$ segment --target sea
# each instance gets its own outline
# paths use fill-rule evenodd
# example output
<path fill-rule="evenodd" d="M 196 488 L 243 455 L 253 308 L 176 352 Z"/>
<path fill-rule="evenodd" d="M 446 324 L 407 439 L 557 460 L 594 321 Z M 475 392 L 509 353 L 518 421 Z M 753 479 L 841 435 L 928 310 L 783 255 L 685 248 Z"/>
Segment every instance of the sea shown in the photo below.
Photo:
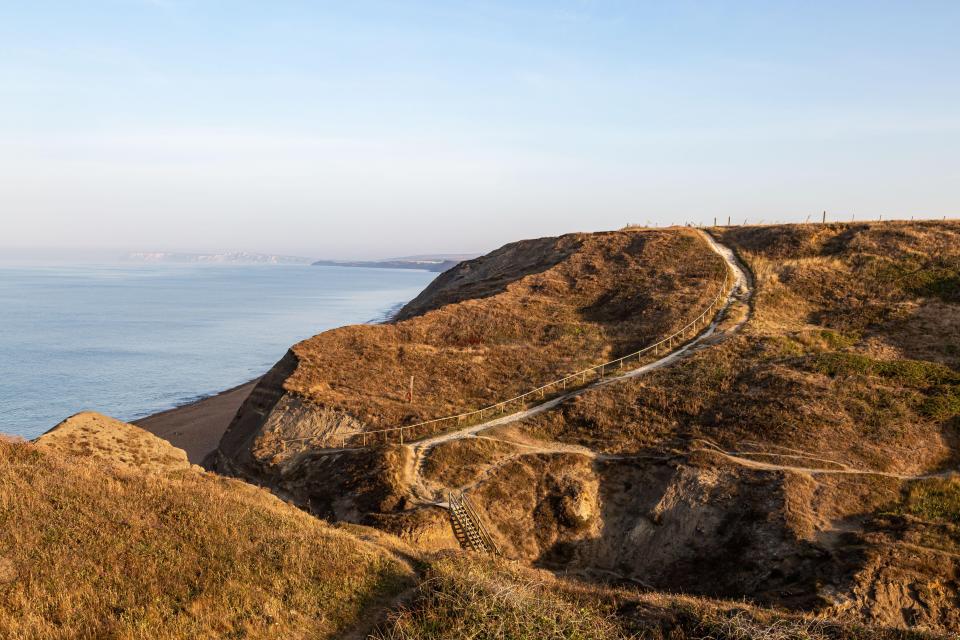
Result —
<path fill-rule="evenodd" d="M 0 266 L 0 432 L 32 439 L 78 411 L 93 410 L 127 421 L 193 402 L 263 375 L 295 342 L 340 325 L 382 321 L 422 290 L 437 275 L 428 271 L 300 265 L 235 265 L 124 263 L 112 264 Z"/>

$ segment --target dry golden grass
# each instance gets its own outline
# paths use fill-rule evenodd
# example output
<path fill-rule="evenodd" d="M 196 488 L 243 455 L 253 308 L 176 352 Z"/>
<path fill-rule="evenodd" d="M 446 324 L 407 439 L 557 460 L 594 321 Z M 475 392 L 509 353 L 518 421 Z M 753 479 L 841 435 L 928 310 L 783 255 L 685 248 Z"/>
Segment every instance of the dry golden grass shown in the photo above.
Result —
<path fill-rule="evenodd" d="M 42 449 L 66 455 L 85 457 L 108 464 L 144 471 L 165 471 L 189 468 L 189 463 L 185 452 L 172 446 L 167 442 L 133 425 L 94 412 L 84 412 L 70 417 L 36 439 L 35 444 Z"/>
<path fill-rule="evenodd" d="M 916 279 L 929 284 L 930 278 L 915 275 L 960 259 L 960 225 L 953 223 L 888 224 L 880 225 L 822 225 L 728 229 L 721 237 L 744 257 L 756 279 L 753 317 L 741 335 L 674 366 L 639 379 L 586 394 L 557 411 L 531 419 L 525 425 L 536 433 L 615 452 L 676 446 L 677 439 L 707 438 L 733 448 L 745 439 L 798 448 L 865 468 L 917 473 L 951 463 L 960 454 L 960 375 L 955 351 L 960 351 L 960 336 L 943 320 L 940 334 L 925 333 L 918 348 L 915 334 L 905 330 L 904 309 L 912 314 L 934 305 L 944 317 L 960 320 L 960 305 L 945 302 L 937 287 L 919 290 Z M 910 279 L 890 281 L 888 272 L 903 273 L 907 264 L 916 266 Z"/>
<path fill-rule="evenodd" d="M 297 368 L 283 383 L 284 389 L 313 404 L 348 414 L 367 429 L 397 426 L 484 406 L 522 392 L 547 381 L 634 350 L 681 326 L 701 312 L 718 292 L 724 273 L 723 262 L 694 231 L 686 230 L 582 234 L 517 243 L 447 272 L 401 313 L 401 320 L 393 324 L 353 326 L 326 332 L 294 346 Z M 406 401 L 410 376 L 414 378 L 414 403 Z"/>
<path fill-rule="evenodd" d="M 356 622 L 368 605 L 405 587 L 412 580 L 410 568 L 382 549 L 329 526 L 285 504 L 263 490 L 189 469 L 149 474 L 101 460 L 72 458 L 28 444 L 0 442 L 0 637 L 13 639 L 76 638 L 307 638 L 333 637 Z"/>
<path fill-rule="evenodd" d="M 537 437 L 613 453 L 670 456 L 674 464 L 689 465 L 708 477 L 716 473 L 743 474 L 736 490 L 761 486 L 771 523 L 783 518 L 787 527 L 768 526 L 766 535 L 747 541 L 755 558 L 778 545 L 803 559 L 810 543 L 825 555 L 805 568 L 785 560 L 786 593 L 824 595 L 833 607 L 874 623 L 960 630 L 956 606 L 960 529 L 951 519 L 956 511 L 955 481 L 934 480 L 912 483 L 875 475 L 809 473 L 804 469 L 876 471 L 923 475 L 957 467 L 960 457 L 960 310 L 953 284 L 960 253 L 960 223 L 885 224 L 729 229 L 721 238 L 744 258 L 756 278 L 753 316 L 741 333 L 672 366 L 631 381 L 590 391 L 552 411 L 523 421 L 520 427 Z M 750 569 L 719 551 L 711 557 L 719 577 L 752 571 L 760 582 L 772 568 L 769 564 Z M 783 466 L 782 470 L 750 471 L 729 458 L 697 452 L 707 440 L 749 461 Z M 677 575 L 656 585 L 695 591 L 705 586 Z M 496 476 L 503 494 L 521 493 L 519 480 L 504 473 Z M 826 577 L 828 592 L 809 576 L 818 570 Z M 701 518 L 718 504 L 712 501 L 690 516 Z M 752 598 L 762 595 L 748 586 L 742 593 Z"/>
<path fill-rule="evenodd" d="M 736 248 L 757 276 L 756 320 L 761 321 L 769 314 L 783 313 L 782 306 L 793 307 L 799 320 L 841 331 L 875 333 L 903 351 L 905 357 L 917 357 L 910 352 L 917 346 L 905 340 L 903 328 L 895 321 L 915 315 L 918 307 L 960 304 L 960 222 L 899 222 L 856 224 L 794 225 L 718 229 L 721 239 Z M 943 348 L 934 360 L 960 365 L 960 354 Z"/>
<path fill-rule="evenodd" d="M 552 575 L 488 557 L 462 554 L 444 556 L 432 563 L 413 605 L 399 611 L 373 635 L 378 640 L 428 640 L 452 638 L 497 639 L 548 639 L 609 640 L 630 638 L 658 640 L 913 640 L 940 638 L 938 634 L 878 628 L 758 608 L 749 604 L 588 586 L 559 579 Z"/>
<path fill-rule="evenodd" d="M 910 483 L 904 497 L 903 502 L 899 507 L 900 512 L 938 523 L 944 523 L 960 527 L 960 475 L 953 474 L 949 477 L 924 479 Z"/>

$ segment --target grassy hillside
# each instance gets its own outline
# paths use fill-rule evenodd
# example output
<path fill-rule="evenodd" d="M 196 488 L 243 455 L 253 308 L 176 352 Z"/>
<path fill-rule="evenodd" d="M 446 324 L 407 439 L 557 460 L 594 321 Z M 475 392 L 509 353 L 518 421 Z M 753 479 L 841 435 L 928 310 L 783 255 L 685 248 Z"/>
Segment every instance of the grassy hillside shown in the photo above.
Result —
<path fill-rule="evenodd" d="M 234 463 L 275 464 L 318 446 L 339 446 L 338 433 L 398 426 L 479 408 L 518 394 L 556 378 L 633 351 L 689 322 L 708 306 L 724 283 L 725 265 L 694 230 L 628 231 L 574 235 L 519 242 L 449 270 L 401 312 L 398 321 L 391 324 L 351 326 L 325 332 L 294 346 L 289 355 L 264 378 L 240 412 L 221 442 L 220 453 Z M 319 435 L 316 441 L 284 444 L 280 440 Z M 413 376 L 413 400 L 407 396 Z"/>
<path fill-rule="evenodd" d="M 878 628 L 757 608 L 742 602 L 728 602 L 623 589 L 602 588 L 558 579 L 547 572 L 532 570 L 494 559 L 461 554 L 445 556 L 433 561 L 412 605 L 399 611 L 373 635 L 376 640 L 438 640 L 448 638 L 506 638 L 604 640 L 645 638 L 667 640 L 922 640 L 945 637 L 938 634 Z"/>
<path fill-rule="evenodd" d="M 732 447 L 746 439 L 799 448 L 869 468 L 907 472 L 942 468 L 956 460 L 960 388 L 960 304 L 951 301 L 950 268 L 936 266 L 960 262 L 960 225 L 948 223 L 821 225 L 733 229 L 722 232 L 720 237 L 741 254 L 757 278 L 753 317 L 741 334 L 682 363 L 628 383 L 588 395 L 530 425 L 567 441 L 587 443 L 609 452 L 662 444 L 675 437 L 704 437 Z M 891 273 L 911 273 L 908 279 L 892 277 Z M 926 281 L 930 288 L 918 289 L 915 281 Z"/>
<path fill-rule="evenodd" d="M 32 444 L 0 442 L 0 637 L 360 637 L 371 629 L 379 640 L 447 638 L 880 639 L 919 640 L 960 632 L 960 374 L 960 225 L 953 223 L 888 223 L 713 229 L 753 272 L 753 298 L 736 304 L 714 333 L 685 357 L 641 376 L 594 388 L 535 416 L 421 449 L 395 445 L 327 454 L 316 444 L 284 445 L 281 438 L 395 424 L 490 402 L 538 380 L 628 351 L 687 322 L 718 291 L 722 261 L 694 231 L 683 229 L 584 234 L 517 243 L 441 276 L 390 325 L 353 327 L 327 332 L 298 345 L 258 386 L 221 445 L 219 468 L 274 485 L 310 512 L 341 521 L 371 523 L 404 539 L 358 527 L 336 529 L 246 484 L 201 472 L 175 450 L 132 427 L 95 414 L 77 415 Z M 464 490 L 511 561 L 458 553 L 424 551 L 455 546 L 446 512 L 433 503 L 449 489 Z M 420 381 L 412 405 L 402 395 L 412 370 Z"/>
<path fill-rule="evenodd" d="M 752 317 L 739 331 L 673 365 L 635 379 L 593 390 L 533 418 L 482 434 L 485 439 L 450 442 L 433 449 L 423 469 L 432 483 L 467 489 L 492 522 L 495 538 L 515 557 L 550 566 L 640 579 L 655 587 L 723 597 L 743 597 L 797 609 L 841 612 L 875 623 L 960 630 L 960 565 L 957 561 L 956 478 L 949 473 L 960 463 L 960 310 L 954 285 L 960 250 L 960 225 L 953 223 L 880 224 L 735 228 L 715 231 L 723 242 L 735 249 L 756 276 Z"/>
<path fill-rule="evenodd" d="M 719 290 L 725 270 L 722 260 L 691 230 L 671 232 L 619 232 L 574 235 L 520 243 L 466 263 L 444 274 L 400 314 L 401 321 L 389 325 L 347 327 L 329 331 L 294 346 L 298 367 L 284 383 L 285 389 L 326 408 L 343 410 L 369 428 L 394 426 L 475 408 L 520 393 L 541 383 L 646 346 L 653 338 L 675 330 L 703 311 Z M 407 382 L 414 375 L 414 402 L 406 401 Z"/>
<path fill-rule="evenodd" d="M 413 574 L 408 565 L 380 548 L 329 526 L 285 504 L 263 490 L 175 464 L 164 471 L 154 466 L 149 473 L 128 463 L 113 465 L 103 456 L 73 457 L 40 445 L 0 441 L 0 638 L 337 638 L 342 629 L 353 626 L 376 601 L 408 587 Z M 96 436 L 109 441 L 109 425 Z M 126 424 L 127 440 L 136 428 Z"/>

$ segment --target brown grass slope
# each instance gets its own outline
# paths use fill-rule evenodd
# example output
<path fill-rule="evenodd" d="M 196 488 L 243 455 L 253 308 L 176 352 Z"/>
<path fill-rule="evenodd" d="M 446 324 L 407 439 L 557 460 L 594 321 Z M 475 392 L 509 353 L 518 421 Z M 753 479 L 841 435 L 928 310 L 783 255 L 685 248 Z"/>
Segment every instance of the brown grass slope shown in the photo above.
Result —
<path fill-rule="evenodd" d="M 919 640 L 943 637 L 936 634 L 862 626 L 754 607 L 742 602 L 728 602 L 623 589 L 609 589 L 561 580 L 552 575 L 490 558 L 464 554 L 441 556 L 432 562 L 411 606 L 398 610 L 373 636 L 376 640 L 438 640 L 444 638 L 505 638 L 607 640 L 622 639 L 683 640 Z"/>
<path fill-rule="evenodd" d="M 74 418 L 41 439 L 42 444 L 0 442 L 0 637 L 15 639 L 70 638 L 305 638 L 338 637 L 341 631 L 354 625 L 376 601 L 406 588 L 414 575 L 409 566 L 381 548 L 333 528 L 249 485 L 204 473 L 186 465 L 183 452 L 158 446 L 155 438 L 130 425 L 89 414 Z M 71 431 L 85 440 L 64 446 L 64 437 Z"/>
<path fill-rule="evenodd" d="M 873 225 L 818 225 L 732 229 L 720 232 L 721 239 L 738 250 L 757 277 L 753 317 L 740 336 L 676 366 L 602 392 L 589 394 L 564 408 L 565 412 L 542 417 L 544 429 L 553 420 L 578 442 L 588 442 L 608 452 L 666 442 L 674 436 L 704 436 L 733 447 L 746 438 L 844 457 L 843 461 L 886 470 L 917 471 L 949 464 L 956 444 L 952 439 L 960 374 L 960 284 L 952 284 L 960 271 L 960 225 L 952 223 L 890 223 Z"/>
<path fill-rule="evenodd" d="M 190 468 L 185 451 L 170 445 L 167 441 L 148 433 L 133 425 L 93 412 L 83 412 L 70 417 L 45 433 L 34 441 L 39 448 L 60 454 L 86 458 L 108 465 L 120 466 L 141 471 L 166 471 Z"/>
<path fill-rule="evenodd" d="M 652 637 L 761 637 L 768 622 L 781 637 L 868 637 L 885 627 L 960 632 L 960 483 L 948 472 L 957 467 L 960 418 L 958 265 L 960 225 L 947 223 L 716 228 L 719 239 L 735 249 L 756 277 L 753 313 L 746 325 L 670 367 L 584 393 L 547 413 L 470 438 L 437 444 L 420 467 L 409 446 L 325 454 L 311 446 L 283 446 L 281 438 L 419 420 L 509 396 L 517 381 L 631 349 L 630 337 L 661 334 L 682 324 L 710 298 L 701 285 L 718 258 L 689 230 L 623 232 L 532 241 L 440 277 L 392 326 L 347 328 L 324 334 L 295 347 L 262 383 L 220 444 L 220 467 L 274 485 L 312 511 L 331 518 L 378 525 L 428 549 L 454 545 L 443 510 L 422 505 L 410 483 L 417 467 L 431 488 L 463 488 L 483 514 L 495 539 L 511 558 L 586 578 L 836 616 L 845 626 L 808 628 L 802 615 L 780 625 L 781 615 L 744 605 L 745 613 L 702 614 L 677 627 L 628 627 L 606 606 L 523 589 L 501 574 L 488 579 L 459 564 L 437 570 L 420 602 L 382 634 L 395 637 L 445 637 L 476 625 L 479 637 L 613 637 L 636 632 Z M 448 603 L 474 597 L 499 604 L 475 621 L 470 610 L 443 612 Z M 417 387 L 414 407 L 404 402 L 402 386 L 412 372 L 430 388 Z M 541 617 L 530 621 L 528 602 L 546 602 Z M 654 615 L 672 620 L 673 600 Z M 631 605 L 648 611 L 654 596 Z M 457 571 L 473 578 L 456 583 Z"/>
<path fill-rule="evenodd" d="M 547 381 L 631 351 L 685 324 L 705 308 L 721 288 L 726 266 L 697 233 L 688 229 L 578 234 L 519 242 L 449 270 L 401 312 L 399 321 L 389 324 L 345 327 L 323 333 L 297 345 L 257 387 L 224 436 L 219 449 L 220 466 L 260 474 L 308 454 L 313 447 L 339 444 L 336 433 L 398 426 L 476 408 L 516 395 Z M 312 442 L 285 444 L 282 440 L 315 435 L 327 437 Z M 414 377 L 414 401 L 409 403 L 406 395 L 410 377 Z"/>
<path fill-rule="evenodd" d="M 610 571 L 660 587 L 728 597 L 747 597 L 793 607 L 827 609 L 886 624 L 960 630 L 960 590 L 958 484 L 950 479 L 910 480 L 901 476 L 936 474 L 957 468 L 960 437 L 960 299 L 960 225 L 953 223 L 886 223 L 717 229 L 716 233 L 744 259 L 757 278 L 753 317 L 741 333 L 670 368 L 639 379 L 593 391 L 520 425 L 525 433 L 547 441 L 584 445 L 611 456 L 592 459 L 561 454 L 534 454 L 505 459 L 493 454 L 474 496 L 494 522 L 502 543 L 517 555 L 547 564 Z"/>

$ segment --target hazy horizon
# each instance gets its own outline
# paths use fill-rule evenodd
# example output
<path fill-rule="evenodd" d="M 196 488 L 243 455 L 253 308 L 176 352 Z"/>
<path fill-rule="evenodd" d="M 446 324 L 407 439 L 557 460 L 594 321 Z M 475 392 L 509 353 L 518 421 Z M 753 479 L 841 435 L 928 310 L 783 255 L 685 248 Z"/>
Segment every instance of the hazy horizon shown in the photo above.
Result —
<path fill-rule="evenodd" d="M 335 259 L 373 259 L 425 253 L 483 253 L 516 239 L 651 223 L 710 223 L 713 219 L 798 221 L 827 209 L 834 219 L 954 217 L 959 213 L 960 84 L 955 81 L 960 55 L 960 4 L 946 2 L 844 3 L 680 2 L 663 6 L 613 2 L 495 2 L 217 3 L 198 0 L 94 0 L 86 3 L 42 0 L 0 7 L 0 253 L 52 250 L 99 251 L 249 252 Z"/>
<path fill-rule="evenodd" d="M 213 255 L 245 252 L 256 254 L 303 258 L 314 260 L 374 261 L 412 258 L 441 255 L 448 256 L 463 256 L 484 255 L 510 242 L 528 238 L 519 236 L 510 238 L 502 243 L 472 251 L 463 251 L 456 249 L 431 251 L 420 254 L 397 253 L 389 254 L 376 253 L 362 247 L 347 253 L 334 250 L 330 255 L 313 253 L 298 254 L 247 249 L 236 249 L 228 247 L 184 250 L 176 247 L 145 248 L 137 247 L 126 249 L 121 248 L 25 247 L 6 247 L 0 244 L 0 265 L 35 263 L 50 264 L 79 263 L 104 264 L 124 261 L 131 253 L 178 253 L 200 255 Z M 847 222 L 948 220 L 956 220 L 958 216 L 924 216 L 858 215 L 847 212 L 831 212 L 828 216 L 828 222 Z M 822 213 L 813 212 L 804 216 L 796 216 L 792 219 L 774 216 L 752 218 L 747 217 L 737 218 L 731 217 L 730 224 L 795 224 L 820 221 Z M 585 231 L 601 231 L 605 228 L 558 231 L 557 234 Z M 719 225 L 727 225 L 727 217 L 716 217 Z M 712 224 L 713 217 L 698 222 L 702 224 Z"/>

